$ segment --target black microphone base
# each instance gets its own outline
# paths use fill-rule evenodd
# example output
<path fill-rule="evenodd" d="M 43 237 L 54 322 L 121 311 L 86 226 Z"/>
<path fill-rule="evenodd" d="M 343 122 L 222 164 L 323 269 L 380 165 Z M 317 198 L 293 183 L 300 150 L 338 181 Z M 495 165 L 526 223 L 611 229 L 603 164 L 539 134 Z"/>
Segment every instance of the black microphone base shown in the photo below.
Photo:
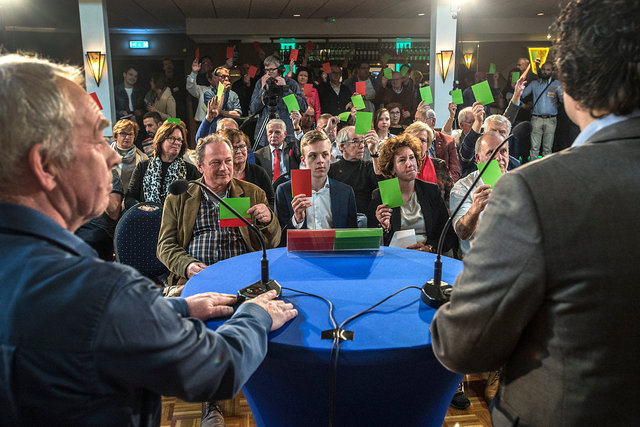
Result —
<path fill-rule="evenodd" d="M 421 295 L 421 300 L 429 306 L 435 309 L 439 308 L 440 306 L 449 301 L 452 286 L 445 282 L 441 281 L 438 287 L 434 282 L 434 280 L 431 280 L 423 285 Z"/>
<path fill-rule="evenodd" d="M 239 304 L 245 301 L 256 297 L 271 290 L 276 290 L 277 294 L 277 297 L 280 297 L 282 289 L 278 282 L 275 280 L 271 279 L 265 283 L 260 280 L 256 282 L 249 286 L 239 290 L 237 294 L 237 303 Z"/>

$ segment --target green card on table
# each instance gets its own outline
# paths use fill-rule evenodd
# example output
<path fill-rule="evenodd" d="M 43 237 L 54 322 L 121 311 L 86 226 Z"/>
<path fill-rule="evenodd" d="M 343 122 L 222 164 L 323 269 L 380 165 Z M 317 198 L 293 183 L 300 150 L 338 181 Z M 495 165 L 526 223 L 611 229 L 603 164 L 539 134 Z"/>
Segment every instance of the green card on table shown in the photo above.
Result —
<path fill-rule="evenodd" d="M 219 204 L 220 210 L 220 227 L 228 227 L 247 226 L 241 220 L 221 203 Z M 241 197 L 239 198 L 225 198 L 224 201 L 234 209 L 242 216 L 248 220 L 250 219 L 250 215 L 247 212 L 250 207 L 250 197 Z"/>
<path fill-rule="evenodd" d="M 356 135 L 364 135 L 372 128 L 373 120 L 373 113 L 361 111 L 356 111 L 355 132 Z"/>
<path fill-rule="evenodd" d="M 502 172 L 496 159 L 492 159 L 489 165 L 485 171 L 482 175 L 482 181 L 486 184 L 493 188 L 497 180 L 502 176 Z M 481 171 L 486 163 L 478 163 L 477 166 L 479 171 Z"/>
<path fill-rule="evenodd" d="M 300 111 L 299 103 L 298 102 L 294 94 L 290 94 L 282 98 L 286 105 L 290 114 L 293 111 Z"/>
<path fill-rule="evenodd" d="M 487 105 L 494 102 L 494 99 L 492 95 L 491 90 L 489 86 L 488 81 L 484 81 L 473 85 L 472 88 L 473 93 L 476 100 L 482 103 L 482 105 Z"/>
<path fill-rule="evenodd" d="M 464 103 L 463 98 L 462 90 L 460 89 L 456 89 L 451 92 L 452 98 L 452 102 L 457 105 L 460 105 Z"/>
<path fill-rule="evenodd" d="M 433 103 L 433 99 L 432 94 L 430 87 L 431 86 L 424 86 L 419 89 L 421 98 L 424 102 L 424 103 L 429 104 Z"/>
<path fill-rule="evenodd" d="M 379 187 L 381 195 L 382 203 L 387 205 L 389 208 L 393 208 L 401 206 L 404 204 L 398 178 L 389 179 L 377 182 Z"/>
<path fill-rule="evenodd" d="M 362 110 L 366 108 L 363 98 L 361 94 L 357 94 L 359 95 L 352 96 L 351 99 L 352 102 L 354 107 L 358 110 Z"/>

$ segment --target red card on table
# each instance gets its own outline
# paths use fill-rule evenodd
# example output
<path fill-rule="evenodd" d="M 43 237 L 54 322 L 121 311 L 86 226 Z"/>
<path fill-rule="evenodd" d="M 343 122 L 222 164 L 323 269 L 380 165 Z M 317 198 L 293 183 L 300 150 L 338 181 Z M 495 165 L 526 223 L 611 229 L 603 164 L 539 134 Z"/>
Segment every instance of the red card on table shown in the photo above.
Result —
<path fill-rule="evenodd" d="M 355 85 L 356 91 L 356 92 L 362 95 L 363 96 L 365 96 L 366 88 L 366 82 L 356 82 L 356 87 Z"/>
<path fill-rule="evenodd" d="M 198 46 L 195 50 L 195 57 L 196 61 L 198 61 L 200 56 L 200 53 L 199 48 Z"/>
<path fill-rule="evenodd" d="M 101 111 L 103 108 L 99 100 L 96 92 L 94 92 L 89 94 L 96 103 Z"/>
<path fill-rule="evenodd" d="M 297 49 L 292 49 L 290 52 L 290 61 L 296 61 L 298 57 L 298 54 L 299 50 Z"/>
<path fill-rule="evenodd" d="M 311 176 L 311 169 L 292 169 L 291 172 L 292 192 L 292 196 L 295 197 L 296 195 L 303 194 L 308 197 L 312 197 Z"/>
<path fill-rule="evenodd" d="M 258 68 L 252 65 L 249 67 L 248 74 L 251 78 L 254 78 L 258 70 Z"/>
<path fill-rule="evenodd" d="M 303 85 L 303 92 L 305 96 L 311 96 L 313 87 L 313 84 L 308 83 Z"/>
<path fill-rule="evenodd" d="M 330 63 L 327 62 L 322 64 L 323 71 L 328 75 L 331 74 L 331 67 Z"/>
<path fill-rule="evenodd" d="M 256 41 L 254 41 L 254 50 L 257 52 L 259 52 L 261 48 L 260 42 Z"/>
<path fill-rule="evenodd" d="M 301 229 L 299 230 L 289 229 L 287 233 L 287 251 L 332 251 L 334 246 L 336 231 L 335 229 L 318 230 L 309 230 Z"/>
<path fill-rule="evenodd" d="M 314 42 L 310 41 L 308 41 L 305 45 L 305 49 L 308 50 L 312 50 L 315 46 Z"/>
<path fill-rule="evenodd" d="M 234 54 L 234 47 L 232 46 L 228 46 L 226 49 L 226 59 L 233 58 Z"/>

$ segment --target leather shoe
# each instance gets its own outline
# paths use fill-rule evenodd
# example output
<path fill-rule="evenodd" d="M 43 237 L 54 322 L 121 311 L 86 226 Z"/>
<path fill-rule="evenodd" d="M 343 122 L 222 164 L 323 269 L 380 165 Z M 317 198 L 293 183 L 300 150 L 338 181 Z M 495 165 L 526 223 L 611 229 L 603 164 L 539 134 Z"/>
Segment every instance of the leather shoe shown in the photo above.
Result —
<path fill-rule="evenodd" d="M 462 383 L 460 383 L 454 395 L 450 404 L 454 408 L 462 410 L 467 409 L 470 405 L 470 401 L 466 396 L 462 388 Z"/>
<path fill-rule="evenodd" d="M 203 402 L 202 406 L 201 427 L 225 427 L 224 418 L 220 407 L 217 402 L 213 401 L 214 402 Z"/>

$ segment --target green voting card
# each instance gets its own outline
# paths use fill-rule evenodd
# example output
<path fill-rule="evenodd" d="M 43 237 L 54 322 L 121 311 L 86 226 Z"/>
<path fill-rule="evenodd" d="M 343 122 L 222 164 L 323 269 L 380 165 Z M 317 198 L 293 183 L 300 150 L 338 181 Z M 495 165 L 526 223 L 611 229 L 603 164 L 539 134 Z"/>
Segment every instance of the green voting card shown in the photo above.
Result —
<path fill-rule="evenodd" d="M 223 97 L 225 88 L 223 84 L 220 82 L 219 81 L 217 88 L 216 98 L 218 105 L 220 105 Z"/>
<path fill-rule="evenodd" d="M 400 69 L 400 72 L 402 76 L 405 76 L 409 70 L 409 67 L 405 65 L 402 65 Z"/>
<path fill-rule="evenodd" d="M 424 86 L 419 89 L 420 94 L 421 98 L 424 102 L 424 103 L 429 104 L 433 103 L 433 99 L 432 94 L 430 87 L 431 86 Z"/>
<path fill-rule="evenodd" d="M 178 118 L 169 118 L 168 117 L 167 122 L 173 124 L 178 124 L 179 126 L 180 122 L 180 119 Z"/>
<path fill-rule="evenodd" d="M 452 100 L 452 102 L 457 105 L 460 105 L 464 103 L 463 99 L 462 90 L 460 89 L 456 89 L 451 92 Z"/>
<path fill-rule="evenodd" d="M 290 113 L 293 111 L 300 111 L 299 103 L 298 102 L 294 94 L 290 94 L 282 98 L 286 105 L 289 112 Z"/>
<path fill-rule="evenodd" d="M 388 68 L 388 67 L 383 70 L 384 77 L 391 81 L 392 78 L 392 72 L 391 68 Z"/>
<path fill-rule="evenodd" d="M 247 225 L 221 203 L 219 204 L 220 210 L 220 227 L 230 227 L 245 226 Z M 240 214 L 244 219 L 250 220 L 250 216 L 247 212 L 250 207 L 250 197 L 241 197 L 239 198 L 224 198 L 223 200 Z"/>
<path fill-rule="evenodd" d="M 502 172 L 496 159 L 492 159 L 489 165 L 485 171 L 482 175 L 482 181 L 486 184 L 493 188 L 497 180 L 502 176 Z M 477 166 L 479 171 L 481 171 L 486 163 L 478 163 Z"/>
<path fill-rule="evenodd" d="M 387 205 L 389 208 L 393 208 L 401 206 L 404 204 L 400 187 L 398 177 L 377 182 L 379 187 L 381 195 L 382 203 Z"/>
<path fill-rule="evenodd" d="M 358 110 L 362 110 L 366 108 L 363 98 L 361 94 L 357 94 L 359 95 L 352 96 L 351 99 L 352 102 L 354 107 Z"/>
<path fill-rule="evenodd" d="M 519 80 L 520 76 L 520 72 L 518 71 L 514 72 L 512 72 L 512 82 L 517 82 Z"/>
<path fill-rule="evenodd" d="M 387 53 L 386 53 L 382 55 L 381 60 L 382 64 L 384 64 L 388 63 L 389 59 L 390 59 L 391 55 Z"/>
<path fill-rule="evenodd" d="M 490 63 L 489 70 L 489 74 L 495 74 L 496 72 L 496 67 L 495 63 Z"/>
<path fill-rule="evenodd" d="M 343 122 L 349 121 L 348 120 L 351 113 L 349 112 L 351 111 L 347 111 L 345 112 L 341 112 L 343 113 L 338 114 L 339 119 Z"/>
<path fill-rule="evenodd" d="M 355 132 L 356 135 L 365 135 L 368 131 L 372 129 L 373 119 L 373 113 L 361 111 L 356 111 Z"/>
<path fill-rule="evenodd" d="M 482 105 L 487 105 L 494 102 L 494 99 L 492 95 L 491 90 L 489 86 L 488 81 L 484 81 L 473 85 L 472 88 L 473 93 L 476 100 L 482 103 Z"/>

